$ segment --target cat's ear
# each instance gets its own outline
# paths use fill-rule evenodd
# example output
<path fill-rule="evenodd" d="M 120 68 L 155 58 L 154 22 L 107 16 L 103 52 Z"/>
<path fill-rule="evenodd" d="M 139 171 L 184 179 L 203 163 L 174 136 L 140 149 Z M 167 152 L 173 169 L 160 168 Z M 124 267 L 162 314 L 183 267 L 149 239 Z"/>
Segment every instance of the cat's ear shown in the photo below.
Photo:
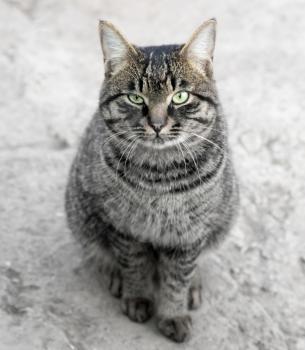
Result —
<path fill-rule="evenodd" d="M 133 45 L 128 42 L 120 32 L 116 29 L 114 25 L 109 22 L 100 20 L 99 23 L 99 31 L 102 49 L 104 58 L 105 68 L 105 76 L 111 76 L 118 72 L 124 65 L 127 61 L 129 56 L 136 56 L 137 52 Z"/>
<path fill-rule="evenodd" d="M 200 70 L 205 72 L 211 74 L 213 55 L 215 46 L 216 32 L 216 19 L 210 19 L 202 24 L 193 34 L 189 40 L 182 48 L 180 52 L 181 54 L 186 56 L 190 63 L 194 65 Z"/>

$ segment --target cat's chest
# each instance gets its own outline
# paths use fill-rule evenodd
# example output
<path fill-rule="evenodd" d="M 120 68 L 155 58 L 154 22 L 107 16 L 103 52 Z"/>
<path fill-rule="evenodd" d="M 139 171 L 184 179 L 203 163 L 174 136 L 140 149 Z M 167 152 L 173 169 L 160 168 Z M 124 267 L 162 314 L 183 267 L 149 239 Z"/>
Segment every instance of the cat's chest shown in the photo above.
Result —
<path fill-rule="evenodd" d="M 126 196 L 125 198 L 115 200 L 112 198 L 109 203 L 108 208 L 117 208 L 109 213 L 112 221 L 119 230 L 130 234 L 140 240 L 147 241 L 154 243 L 174 244 L 181 241 L 195 241 L 198 237 L 199 232 L 196 217 L 203 216 L 206 209 L 206 204 L 200 197 L 192 198 L 188 196 L 179 197 L 165 196 L 141 198 L 141 200 Z M 204 225 L 204 221 L 200 221 L 200 227 Z"/>

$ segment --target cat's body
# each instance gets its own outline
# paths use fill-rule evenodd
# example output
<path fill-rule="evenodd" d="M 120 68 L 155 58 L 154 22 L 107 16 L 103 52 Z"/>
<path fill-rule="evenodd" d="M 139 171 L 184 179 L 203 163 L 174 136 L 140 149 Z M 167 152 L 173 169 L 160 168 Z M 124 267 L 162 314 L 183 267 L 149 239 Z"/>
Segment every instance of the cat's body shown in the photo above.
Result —
<path fill-rule="evenodd" d="M 69 225 L 88 253 L 100 259 L 109 275 L 109 287 L 113 294 L 122 297 L 122 310 L 134 321 L 142 322 L 149 318 L 153 311 L 154 297 L 159 329 L 166 335 L 175 341 L 182 341 L 189 337 L 191 322 L 186 309 L 199 307 L 201 300 L 201 285 L 196 261 L 201 252 L 221 239 L 229 231 L 237 206 L 237 187 L 227 142 L 227 132 L 210 67 L 205 58 L 202 73 L 196 64 L 188 64 L 185 46 L 170 46 L 137 48 L 128 44 L 112 25 L 104 23 L 102 27 L 102 41 L 106 63 L 106 78 L 101 92 L 99 108 L 86 131 L 71 170 L 66 196 L 66 206 Z M 203 26 L 202 32 L 210 30 L 211 21 Z M 154 276 L 158 276 L 158 289 L 152 282 Z M 195 34 L 187 50 L 200 34 Z M 187 91 L 187 101 L 180 102 L 185 96 L 183 90 Z"/>

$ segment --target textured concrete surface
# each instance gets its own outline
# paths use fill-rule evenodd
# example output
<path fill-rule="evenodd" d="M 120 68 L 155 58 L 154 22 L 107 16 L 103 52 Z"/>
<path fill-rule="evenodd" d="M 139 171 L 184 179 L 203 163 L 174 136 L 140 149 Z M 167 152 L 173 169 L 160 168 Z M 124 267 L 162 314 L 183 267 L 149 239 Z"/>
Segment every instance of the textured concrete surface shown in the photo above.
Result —
<path fill-rule="evenodd" d="M 0 0 L 0 165 L 0 350 L 43 350 L 148 349 L 262 350 L 305 350 L 305 344 L 305 210 L 305 137 L 304 98 L 305 92 L 304 1 L 277 0 L 265 1 L 185 1 L 43 0 Z M 230 126 L 230 136 L 241 184 L 242 207 L 239 220 L 231 236 L 220 249 L 208 255 L 202 262 L 202 272 L 205 283 L 203 308 L 195 313 L 193 339 L 187 344 L 177 346 L 159 335 L 153 321 L 145 325 L 134 324 L 121 315 L 117 300 L 111 298 L 92 270 L 82 264 L 79 249 L 74 243 L 66 227 L 63 206 L 63 196 L 67 172 L 80 135 L 96 107 L 99 86 L 103 76 L 102 60 L 97 33 L 97 18 L 111 19 L 133 41 L 139 44 L 183 42 L 201 21 L 216 16 L 219 22 L 215 66 L 219 89 Z"/>

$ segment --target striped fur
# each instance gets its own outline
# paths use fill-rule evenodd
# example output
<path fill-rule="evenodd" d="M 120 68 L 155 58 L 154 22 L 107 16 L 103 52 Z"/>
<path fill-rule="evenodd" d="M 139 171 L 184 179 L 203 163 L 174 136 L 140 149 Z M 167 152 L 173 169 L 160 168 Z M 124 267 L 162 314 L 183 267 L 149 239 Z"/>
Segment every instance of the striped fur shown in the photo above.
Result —
<path fill-rule="evenodd" d="M 188 307 L 195 308 L 199 306 L 201 285 L 196 262 L 199 255 L 224 237 L 230 229 L 237 206 L 237 186 L 227 141 L 227 129 L 212 75 L 210 61 L 204 58 L 200 70 L 185 53 L 186 45 L 176 45 L 140 48 L 134 46 L 131 53 L 129 43 L 125 50 L 121 48 L 114 63 L 105 59 L 106 78 L 101 89 L 99 107 L 84 135 L 71 169 L 66 194 L 66 208 L 69 226 L 88 254 L 98 258 L 110 274 L 110 288 L 116 296 L 122 295 L 122 309 L 133 321 L 142 322 L 152 316 L 154 297 L 160 331 L 175 341 L 183 341 L 188 338 L 191 326 L 191 319 L 187 311 Z M 146 122 L 154 116 L 163 115 L 167 123 L 157 139 L 155 132 Z M 178 90 L 190 90 L 190 99 L 186 104 L 177 106 L 170 102 L 170 97 Z M 125 96 L 129 93 L 137 93 L 145 97 L 145 104 L 140 106 L 131 104 Z M 116 29 L 111 38 L 118 33 Z M 115 28 L 108 24 L 110 30 Z"/>

